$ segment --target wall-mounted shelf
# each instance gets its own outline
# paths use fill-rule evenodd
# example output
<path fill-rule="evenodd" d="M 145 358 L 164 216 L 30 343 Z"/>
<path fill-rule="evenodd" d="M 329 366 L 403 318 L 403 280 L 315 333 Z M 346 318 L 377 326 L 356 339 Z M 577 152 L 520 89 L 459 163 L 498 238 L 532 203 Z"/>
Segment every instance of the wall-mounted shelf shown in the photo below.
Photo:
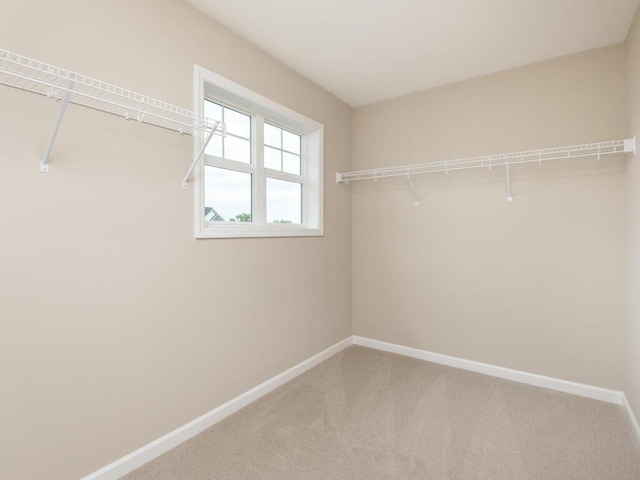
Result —
<path fill-rule="evenodd" d="M 41 160 L 41 171 L 49 172 L 49 156 L 68 103 L 79 105 L 132 120 L 171 130 L 183 134 L 194 135 L 203 134 L 204 146 L 183 180 L 184 184 L 214 134 L 225 135 L 225 127 L 223 123 L 200 116 L 191 111 L 120 87 L 4 50 L 0 49 L 0 84 L 42 95 L 61 103 L 57 119 L 48 146 Z"/>
<path fill-rule="evenodd" d="M 416 205 L 419 204 L 411 178 L 412 175 L 431 173 L 447 173 L 451 171 L 484 168 L 505 167 L 507 179 L 507 200 L 512 201 L 510 185 L 510 166 L 527 163 L 539 163 L 551 161 L 590 157 L 601 158 L 607 156 L 624 153 L 636 153 L 636 137 L 627 139 L 587 144 L 543 149 L 520 152 L 442 161 L 431 162 L 409 165 L 362 170 L 336 174 L 336 182 L 345 184 L 352 181 L 367 180 L 375 180 L 387 177 L 407 176 Z"/>

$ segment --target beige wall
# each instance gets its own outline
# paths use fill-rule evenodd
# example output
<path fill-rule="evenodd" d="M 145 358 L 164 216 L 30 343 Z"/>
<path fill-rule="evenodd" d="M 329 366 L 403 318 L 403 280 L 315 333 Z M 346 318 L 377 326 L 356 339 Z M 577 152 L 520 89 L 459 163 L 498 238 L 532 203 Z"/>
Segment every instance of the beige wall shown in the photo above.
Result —
<path fill-rule="evenodd" d="M 637 419 L 640 419 L 640 258 L 639 246 L 640 242 L 640 167 L 639 162 L 640 154 L 636 154 L 627 164 L 627 189 L 628 193 L 627 240 L 627 299 L 625 377 L 624 391 L 631 405 Z M 637 13 L 626 42 L 627 54 L 627 132 L 629 136 L 640 135 L 640 9 Z"/>
<path fill-rule="evenodd" d="M 625 159 L 575 161 L 512 167 L 513 203 L 506 203 L 504 168 L 413 177 L 421 205 L 415 207 L 405 178 L 353 183 L 353 249 L 354 334 L 496 365 L 618 390 L 623 388 L 623 351 L 625 266 Z M 618 45 L 421 92 L 355 110 L 353 120 L 353 160 L 355 169 L 414 163 L 625 138 L 626 71 L 624 45 Z"/>
<path fill-rule="evenodd" d="M 335 184 L 335 172 L 351 169 L 351 110 L 346 105 L 180 1 L 0 0 L 0 48 L 11 50 L 190 108 L 193 104 L 193 64 L 200 64 L 325 125 L 325 237 L 288 239 L 195 240 L 193 236 L 193 189 L 182 190 L 179 183 L 192 158 L 192 138 L 70 106 L 54 148 L 49 175 L 39 173 L 37 165 L 56 115 L 57 104 L 28 93 L 0 88 L 0 284 L 0 479 L 66 480 L 82 477 L 123 456 L 351 334 L 351 207 L 349 191 Z"/>
<path fill-rule="evenodd" d="M 333 182 L 334 172 L 619 138 L 638 132 L 639 20 L 626 44 L 529 66 L 356 109 L 353 115 L 349 107 L 178 0 L 59 0 L 0 0 L 0 46 L 187 107 L 192 106 L 192 67 L 195 62 L 325 124 L 325 237 L 304 239 L 193 240 L 193 192 L 179 187 L 192 153 L 192 139 L 70 106 L 55 147 L 48 176 L 37 169 L 58 105 L 31 94 L 0 88 L 0 214 L 4 220 L 0 245 L 0 479 L 74 479 L 94 471 L 351 334 L 351 315 L 355 334 L 546 375 L 618 389 L 624 389 L 639 415 L 640 298 L 636 294 L 640 269 L 636 248 L 640 234 L 639 168 L 622 159 L 514 167 L 512 171 L 513 203 L 506 203 L 503 170 L 414 177 L 421 204 L 417 208 L 403 179 L 339 186 Z M 626 185 L 629 197 L 626 382 L 623 378 Z M 625 130 L 625 61 L 629 61 L 629 113 Z"/>

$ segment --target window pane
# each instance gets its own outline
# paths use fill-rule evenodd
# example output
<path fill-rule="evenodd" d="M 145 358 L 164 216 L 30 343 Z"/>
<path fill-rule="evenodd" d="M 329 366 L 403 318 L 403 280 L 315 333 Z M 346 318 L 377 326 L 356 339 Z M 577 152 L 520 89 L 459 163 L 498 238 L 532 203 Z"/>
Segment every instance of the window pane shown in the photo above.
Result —
<path fill-rule="evenodd" d="M 218 121 L 222 121 L 222 106 L 210 101 L 204 101 L 204 116 Z"/>
<path fill-rule="evenodd" d="M 265 168 L 268 168 L 280 171 L 282 167 L 281 162 L 281 151 L 276 149 L 265 146 L 264 151 L 264 164 Z"/>
<path fill-rule="evenodd" d="M 213 120 L 222 121 L 222 111 L 223 107 L 211 101 L 204 101 L 204 116 Z M 214 135 L 211 139 L 205 150 L 205 154 L 220 157 L 222 157 L 222 137 L 218 135 Z"/>
<path fill-rule="evenodd" d="M 300 183 L 284 181 L 267 177 L 267 193 L 266 197 L 267 209 L 267 223 L 287 223 L 302 224 L 302 186 Z"/>
<path fill-rule="evenodd" d="M 293 153 L 300 154 L 300 150 L 301 138 L 300 136 L 287 131 L 283 129 L 283 149 Z"/>
<path fill-rule="evenodd" d="M 215 167 L 205 166 L 205 220 L 213 222 L 252 221 L 252 175 L 247 173 L 239 172 Z"/>
<path fill-rule="evenodd" d="M 250 141 L 238 138 L 228 134 L 224 141 L 224 158 L 227 159 L 245 163 L 251 163 L 251 156 Z"/>
<path fill-rule="evenodd" d="M 218 135 L 214 135 L 211 139 L 205 150 L 205 154 L 214 156 L 218 157 L 222 157 L 222 146 L 223 138 Z"/>
<path fill-rule="evenodd" d="M 249 116 L 228 108 L 224 108 L 224 120 L 226 125 L 227 133 L 240 136 L 247 138 L 251 138 L 251 118 Z"/>
<path fill-rule="evenodd" d="M 272 146 L 278 148 L 282 148 L 281 139 L 282 130 L 269 124 L 265 123 L 264 126 L 264 144 Z"/>
<path fill-rule="evenodd" d="M 300 156 L 287 153 L 283 153 L 283 172 L 289 173 L 297 175 L 300 175 Z"/>

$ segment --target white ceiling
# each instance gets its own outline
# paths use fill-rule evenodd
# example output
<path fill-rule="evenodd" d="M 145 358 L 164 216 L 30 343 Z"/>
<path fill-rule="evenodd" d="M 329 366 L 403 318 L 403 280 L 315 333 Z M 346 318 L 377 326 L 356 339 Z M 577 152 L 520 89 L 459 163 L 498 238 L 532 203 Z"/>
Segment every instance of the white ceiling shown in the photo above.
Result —
<path fill-rule="evenodd" d="M 522 65 L 624 41 L 639 0 L 185 0 L 352 106 L 359 106 L 417 91 Z"/>

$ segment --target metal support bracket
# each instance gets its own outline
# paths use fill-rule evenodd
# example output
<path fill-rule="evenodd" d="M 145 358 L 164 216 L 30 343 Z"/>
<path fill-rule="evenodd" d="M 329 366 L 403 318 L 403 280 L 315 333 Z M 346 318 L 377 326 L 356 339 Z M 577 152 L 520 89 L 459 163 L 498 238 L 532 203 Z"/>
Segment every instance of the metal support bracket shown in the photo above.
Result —
<path fill-rule="evenodd" d="M 507 195 L 507 201 L 511 203 L 513 199 L 511 191 L 510 176 L 509 162 L 505 164 L 506 174 Z"/>
<path fill-rule="evenodd" d="M 68 89 L 65 94 L 59 109 L 57 118 L 52 131 L 48 145 L 40 161 L 40 171 L 44 173 L 49 173 L 49 165 L 48 163 L 50 154 L 67 107 L 75 85 L 75 81 L 70 81 L 67 87 Z M 56 98 L 53 94 L 51 98 Z"/>
<path fill-rule="evenodd" d="M 418 206 L 420 202 L 417 196 L 410 174 L 407 174 L 407 177 L 411 190 L 414 200 L 414 205 L 417 206 Z"/>
<path fill-rule="evenodd" d="M 187 188 L 187 182 L 195 167 L 202 157 L 209 143 L 214 135 L 218 129 L 217 123 L 211 130 L 208 134 L 200 151 L 192 163 L 184 177 L 182 181 L 182 188 Z"/>

